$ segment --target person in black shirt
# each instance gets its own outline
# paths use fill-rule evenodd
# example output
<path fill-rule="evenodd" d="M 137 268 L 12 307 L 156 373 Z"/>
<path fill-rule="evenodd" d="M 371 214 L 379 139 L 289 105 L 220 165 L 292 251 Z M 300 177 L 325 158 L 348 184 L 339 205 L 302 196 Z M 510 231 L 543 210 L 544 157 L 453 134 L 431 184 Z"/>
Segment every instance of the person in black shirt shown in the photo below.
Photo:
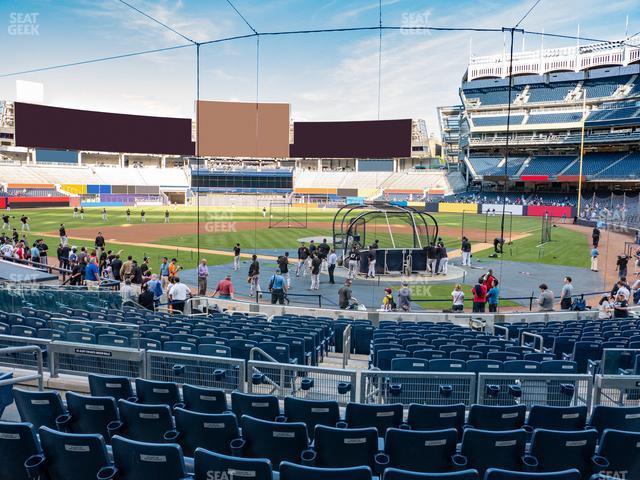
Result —
<path fill-rule="evenodd" d="M 367 254 L 368 270 L 367 274 L 367 278 L 375 278 L 376 268 L 376 249 L 373 245 L 369 247 L 369 250 Z"/>
<path fill-rule="evenodd" d="M 471 266 L 471 244 L 467 238 L 468 237 L 462 237 L 461 249 L 462 255 L 462 266 Z"/>
<path fill-rule="evenodd" d="M 106 245 L 104 237 L 103 237 L 101 232 L 98 232 L 97 236 L 96 236 L 94 244 L 98 254 L 104 249 L 105 245 Z"/>
<path fill-rule="evenodd" d="M 307 259 L 309 258 L 310 252 L 306 246 L 304 242 L 302 242 L 300 247 L 299 247 L 297 252 L 298 254 L 298 262 L 296 268 L 296 276 L 299 277 L 301 268 L 303 271 L 303 276 L 305 276 L 307 272 Z"/>
<path fill-rule="evenodd" d="M 59 232 L 60 242 L 61 244 L 66 245 L 68 241 L 66 230 L 64 224 L 60 224 Z"/>
<path fill-rule="evenodd" d="M 131 280 L 132 284 L 141 285 L 142 283 L 142 273 L 141 269 L 138 265 L 136 260 L 133 260 L 132 265 L 131 276 Z"/>
<path fill-rule="evenodd" d="M 318 255 L 322 261 L 323 260 L 326 259 L 331 249 L 326 239 L 322 239 L 324 240 L 318 245 Z"/>
<path fill-rule="evenodd" d="M 126 219 L 127 223 L 130 223 L 131 217 L 131 212 L 129 208 L 127 208 L 126 213 Z"/>
<path fill-rule="evenodd" d="M 259 281 L 260 269 L 260 265 L 256 255 L 254 254 L 252 257 L 252 262 L 249 269 L 248 280 L 250 284 L 250 296 L 253 296 L 255 292 L 262 298 L 262 290 Z"/>
<path fill-rule="evenodd" d="M 277 261 L 278 267 L 284 279 L 285 279 L 287 288 L 290 288 L 290 278 L 288 269 L 289 261 L 289 252 L 285 252 L 284 255 L 278 257 Z"/>
<path fill-rule="evenodd" d="M 322 261 L 316 254 L 313 254 L 311 258 L 311 283 L 310 290 L 319 290 L 319 283 L 320 285 L 319 277 Z"/>
<path fill-rule="evenodd" d="M 143 307 L 149 310 L 154 310 L 154 296 L 153 292 L 148 289 L 148 285 L 144 284 L 141 288 L 141 292 L 138 298 L 138 303 Z"/>
<path fill-rule="evenodd" d="M 379 248 L 379 240 L 377 239 L 375 239 L 373 244 L 370 245 L 370 249 L 371 249 L 375 250 Z"/>
<path fill-rule="evenodd" d="M 114 259 L 111 261 L 112 273 L 113 275 L 115 280 L 119 281 L 121 280 L 120 276 L 120 272 L 122 267 L 122 262 L 119 255 L 115 255 Z"/>
<path fill-rule="evenodd" d="M 425 248 L 426 252 L 427 262 L 427 270 L 431 273 L 432 277 L 436 272 L 437 260 L 437 251 L 434 243 L 433 242 Z"/>
<path fill-rule="evenodd" d="M 601 233 L 598 227 L 597 226 L 593 228 L 592 235 L 592 241 L 593 247 L 598 247 L 600 237 L 600 233 Z"/>
<path fill-rule="evenodd" d="M 69 278 L 69 284 L 72 285 L 80 285 L 82 281 L 82 273 L 81 268 L 79 263 L 74 261 L 75 262 L 71 262 L 71 274 Z"/>
<path fill-rule="evenodd" d="M 10 216 L 6 213 L 2 215 L 3 224 L 2 225 L 2 230 L 6 230 L 5 229 L 9 230 L 11 229 L 10 222 Z"/>
<path fill-rule="evenodd" d="M 621 255 L 620 257 L 619 255 L 616 264 L 617 269 L 619 278 L 622 277 L 626 277 L 627 273 L 628 263 L 629 259 L 630 258 L 625 255 Z"/>
<path fill-rule="evenodd" d="M 234 246 L 233 250 L 234 254 L 233 265 L 233 270 L 236 271 L 239 269 L 240 259 L 241 248 L 239 243 L 238 243 Z"/>
<path fill-rule="evenodd" d="M 141 273 L 143 277 L 149 276 L 152 274 L 151 273 L 149 265 L 149 261 L 148 257 L 144 257 L 143 262 L 140 268 L 141 268 Z"/>
<path fill-rule="evenodd" d="M 29 217 L 25 215 L 24 215 L 20 218 L 21 224 L 22 222 L 21 228 L 21 230 L 23 233 L 26 229 L 26 231 L 30 231 L 29 221 Z"/>
<path fill-rule="evenodd" d="M 48 253 L 49 248 L 47 244 L 45 243 L 43 239 L 38 239 L 36 245 L 40 253 L 40 261 L 43 265 L 47 265 Z"/>
<path fill-rule="evenodd" d="M 141 217 L 141 223 L 145 223 L 146 221 L 146 217 L 145 219 L 146 212 L 143 210 L 142 209 L 140 213 Z"/>
<path fill-rule="evenodd" d="M 352 246 L 351 250 L 348 256 L 348 279 L 352 279 L 356 277 L 359 271 L 360 263 L 360 253 L 356 247 Z"/>
<path fill-rule="evenodd" d="M 14 228 L 12 234 L 12 240 L 14 244 L 17 244 L 19 240 L 19 235 L 16 228 Z"/>

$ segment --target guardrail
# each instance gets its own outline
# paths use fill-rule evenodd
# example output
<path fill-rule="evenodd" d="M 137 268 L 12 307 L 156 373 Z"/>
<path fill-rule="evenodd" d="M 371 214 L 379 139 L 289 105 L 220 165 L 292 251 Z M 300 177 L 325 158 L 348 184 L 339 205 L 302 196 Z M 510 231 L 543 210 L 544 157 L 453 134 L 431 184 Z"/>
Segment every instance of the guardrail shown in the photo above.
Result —
<path fill-rule="evenodd" d="M 344 369 L 347 367 L 351 352 L 351 345 L 352 325 L 348 324 L 345 328 L 343 333 L 342 352 L 343 356 L 342 357 L 342 368 Z"/>
<path fill-rule="evenodd" d="M 35 354 L 37 365 L 37 374 L 29 375 L 25 375 L 8 379 L 0 380 L 0 387 L 10 385 L 36 380 L 38 381 L 38 388 L 41 392 L 43 389 L 44 374 L 43 373 L 44 367 L 42 350 L 37 346 L 19 346 L 15 347 L 10 347 L 0 348 L 0 356 L 20 354 Z"/>
<path fill-rule="evenodd" d="M 145 367 L 145 351 L 137 349 L 56 341 L 52 341 L 47 346 L 51 377 L 57 377 L 61 374 L 98 374 L 131 377 L 144 377 Z"/>
<path fill-rule="evenodd" d="M 498 335 L 497 331 L 501 331 L 504 332 L 504 336 L 505 340 L 509 340 L 509 332 L 508 328 L 502 325 L 497 324 L 493 324 L 494 335 Z"/>
<path fill-rule="evenodd" d="M 533 340 L 533 349 L 541 353 L 544 353 L 544 339 L 542 335 L 536 334 L 530 332 L 524 331 L 521 335 L 521 346 L 526 346 L 526 337 L 531 337 Z M 536 340 L 539 340 L 539 344 L 540 346 L 538 350 L 535 349 L 536 344 Z"/>
<path fill-rule="evenodd" d="M 38 359 L 32 354 L 25 352 L 16 352 L 3 354 L 0 349 L 0 365 L 14 368 L 25 369 L 38 369 Z M 51 341 L 49 340 L 26 337 L 20 337 L 8 335 L 0 335 L 0 346 L 5 348 L 16 347 L 22 347 L 26 346 L 33 347 L 35 346 L 46 352 Z M 46 367 L 49 361 L 43 357 L 43 366 Z"/>
<path fill-rule="evenodd" d="M 599 404 L 613 406 L 640 406 L 640 376 L 614 375 L 596 375 L 595 378 L 593 398 L 593 405 Z"/>

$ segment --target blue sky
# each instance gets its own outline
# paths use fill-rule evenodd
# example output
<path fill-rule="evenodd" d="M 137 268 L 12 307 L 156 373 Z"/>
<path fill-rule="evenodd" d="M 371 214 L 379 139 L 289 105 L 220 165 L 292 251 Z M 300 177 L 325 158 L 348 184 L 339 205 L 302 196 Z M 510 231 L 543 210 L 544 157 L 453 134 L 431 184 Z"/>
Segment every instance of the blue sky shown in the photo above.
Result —
<path fill-rule="evenodd" d="M 290 102 L 294 120 L 349 120 L 377 118 L 378 83 L 378 31 L 287 36 L 264 36 L 260 38 L 260 78 L 258 94 L 261 101 Z M 115 0 L 0 0 L 0 74 L 132 52 L 187 44 L 185 40 L 154 23 Z M 45 104 L 139 114 L 192 116 L 195 93 L 195 49 L 191 47 L 174 51 L 0 79 L 0 99 L 15 99 L 15 80 L 20 79 L 44 83 Z M 503 34 L 457 32 L 418 34 L 385 31 L 383 38 L 381 101 L 381 118 L 426 118 L 430 131 L 437 131 L 435 107 L 458 101 L 457 90 L 468 61 L 470 45 L 476 55 L 500 53 L 503 47 Z M 258 32 L 378 25 L 378 0 L 232 0 L 234 4 Z M 629 35 L 640 31 L 640 3 L 636 0 L 542 0 L 523 24 L 525 29 L 575 35 L 579 24 L 581 36 L 604 39 L 623 38 L 627 14 L 629 18 Z M 429 22 L 430 26 L 498 28 L 513 25 L 531 6 L 534 0 L 430 0 L 383 0 L 383 25 Z M 220 100 L 256 101 L 256 38 L 251 38 L 201 47 L 201 98 Z M 225 0 L 128 0 L 129 2 L 197 41 L 252 33 Z M 15 35 L 15 24 L 36 20 L 37 35 Z M 574 46 L 576 41 L 544 39 L 544 46 Z M 526 36 L 525 48 L 540 48 L 540 37 Z M 522 37 L 517 38 L 516 50 L 522 49 Z"/>

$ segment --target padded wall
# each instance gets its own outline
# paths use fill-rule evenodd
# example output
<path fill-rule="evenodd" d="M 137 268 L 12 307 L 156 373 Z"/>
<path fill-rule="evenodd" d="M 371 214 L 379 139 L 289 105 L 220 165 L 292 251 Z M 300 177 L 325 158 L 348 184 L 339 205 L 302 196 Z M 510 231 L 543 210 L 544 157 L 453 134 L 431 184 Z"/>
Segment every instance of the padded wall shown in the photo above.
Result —
<path fill-rule="evenodd" d="M 285 158 L 289 156 L 289 116 L 290 108 L 289 104 L 275 103 L 253 103 L 206 101 L 200 101 L 197 106 L 198 110 L 197 118 L 200 123 L 198 148 L 200 156 Z"/>
<path fill-rule="evenodd" d="M 118 114 L 62 108 L 15 102 L 16 146 L 56 149 L 84 150 L 114 152 L 184 155 L 194 155 L 194 145 L 191 139 L 191 119 Z"/>

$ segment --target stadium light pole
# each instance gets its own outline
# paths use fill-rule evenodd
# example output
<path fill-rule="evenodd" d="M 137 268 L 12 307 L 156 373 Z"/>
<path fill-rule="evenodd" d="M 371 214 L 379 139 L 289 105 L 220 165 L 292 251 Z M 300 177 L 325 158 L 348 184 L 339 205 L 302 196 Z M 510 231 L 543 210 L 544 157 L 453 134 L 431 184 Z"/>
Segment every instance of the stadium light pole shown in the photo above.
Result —
<path fill-rule="evenodd" d="M 200 118 L 199 114 L 200 88 L 200 43 L 196 43 L 196 124 L 196 144 L 195 142 L 196 166 L 197 171 L 196 174 L 198 181 L 202 181 L 199 174 L 200 168 L 200 150 L 199 146 L 200 138 Z M 196 237 L 197 241 L 197 262 L 200 263 L 200 185 L 198 185 L 196 189 L 197 233 Z"/>
<path fill-rule="evenodd" d="M 586 119 L 586 103 L 587 91 L 585 88 L 583 91 L 583 116 L 581 130 L 581 142 L 580 147 L 579 168 L 578 191 L 577 209 L 576 216 L 579 217 L 581 209 L 582 183 L 583 168 L 584 146 L 585 129 Z"/>

